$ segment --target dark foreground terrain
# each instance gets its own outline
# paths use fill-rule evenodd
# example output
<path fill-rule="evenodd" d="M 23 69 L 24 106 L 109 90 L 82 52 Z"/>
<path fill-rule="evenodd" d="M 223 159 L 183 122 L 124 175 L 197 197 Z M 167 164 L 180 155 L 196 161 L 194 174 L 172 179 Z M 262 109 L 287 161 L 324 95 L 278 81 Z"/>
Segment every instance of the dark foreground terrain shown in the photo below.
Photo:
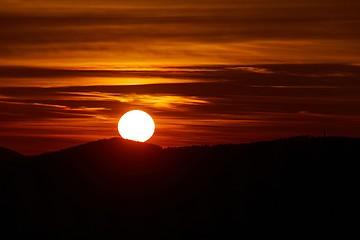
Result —
<path fill-rule="evenodd" d="M 205 146 L 163 149 L 154 145 L 130 142 L 116 138 L 94 142 L 68 149 L 28 158 L 2 148 L 5 156 L 0 156 L 0 239 L 27 239 L 34 236 L 38 239 L 224 239 L 260 239 L 279 238 L 290 239 L 299 238 L 348 237 L 357 228 L 353 208 L 359 204 L 354 200 L 358 190 L 357 178 L 358 172 L 357 163 L 360 158 L 360 139 L 340 138 L 331 137 L 327 138 L 295 137 L 289 139 L 238 145 Z"/>

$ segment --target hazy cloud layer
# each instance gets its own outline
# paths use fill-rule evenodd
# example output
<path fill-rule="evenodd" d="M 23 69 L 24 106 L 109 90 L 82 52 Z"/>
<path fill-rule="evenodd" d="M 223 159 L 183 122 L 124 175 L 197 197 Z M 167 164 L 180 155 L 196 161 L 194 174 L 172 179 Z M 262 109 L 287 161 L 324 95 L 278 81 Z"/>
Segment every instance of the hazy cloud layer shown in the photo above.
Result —
<path fill-rule="evenodd" d="M 298 1 L 269 0 L 195 1 L 48 1 L 1 1 L 0 20 L 0 55 L 2 64 L 23 65 L 34 64 L 57 66 L 99 66 L 112 67 L 122 65 L 131 66 L 201 64 L 248 64 L 288 62 L 333 62 L 358 63 L 360 52 L 360 33 L 356 30 L 360 23 L 360 3 L 356 0 Z"/>

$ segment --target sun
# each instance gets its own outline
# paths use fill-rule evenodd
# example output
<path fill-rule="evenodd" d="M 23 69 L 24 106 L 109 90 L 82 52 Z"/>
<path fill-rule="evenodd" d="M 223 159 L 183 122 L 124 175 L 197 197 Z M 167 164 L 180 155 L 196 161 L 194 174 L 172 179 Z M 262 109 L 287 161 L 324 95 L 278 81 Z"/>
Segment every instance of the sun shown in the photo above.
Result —
<path fill-rule="evenodd" d="M 118 131 L 122 138 L 126 139 L 140 142 L 144 142 L 150 139 L 154 133 L 155 129 L 155 125 L 154 121 L 151 116 L 147 113 L 143 111 L 139 110 L 133 110 L 124 114 L 120 119 L 118 123 Z"/>

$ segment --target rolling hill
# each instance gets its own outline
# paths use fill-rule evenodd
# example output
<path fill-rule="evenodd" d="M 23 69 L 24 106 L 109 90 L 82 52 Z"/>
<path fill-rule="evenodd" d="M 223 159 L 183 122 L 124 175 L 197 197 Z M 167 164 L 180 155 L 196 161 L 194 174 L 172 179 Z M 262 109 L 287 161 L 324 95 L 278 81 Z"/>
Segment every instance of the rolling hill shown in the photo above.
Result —
<path fill-rule="evenodd" d="M 295 137 L 267 142 L 235 145 L 195 146 L 163 149 L 156 145 L 132 142 L 116 138 L 97 141 L 55 152 L 0 163 L 1 209 L 1 226 L 3 234 L 11 233 L 14 238 L 33 236 L 46 239 L 77 239 L 85 237 L 99 239 L 147 239 L 151 238 L 180 239 L 255 239 L 273 237 L 291 239 L 301 237 L 344 236 L 351 233 L 356 224 L 350 221 L 355 204 L 357 163 L 360 158 L 360 139 L 329 137 L 325 138 Z"/>
<path fill-rule="evenodd" d="M 12 150 L 2 147 L 0 147 L 0 162 L 3 161 L 11 160 L 23 157 L 23 155 Z"/>

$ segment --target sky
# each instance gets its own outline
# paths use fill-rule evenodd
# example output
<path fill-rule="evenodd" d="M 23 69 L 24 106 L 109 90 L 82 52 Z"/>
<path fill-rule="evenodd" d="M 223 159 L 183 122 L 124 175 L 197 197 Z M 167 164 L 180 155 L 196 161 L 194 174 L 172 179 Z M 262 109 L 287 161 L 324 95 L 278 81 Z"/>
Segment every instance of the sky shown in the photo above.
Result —
<path fill-rule="evenodd" d="M 252 142 L 299 135 L 321 136 L 325 130 L 328 135 L 360 137 L 360 32 L 356 30 L 360 24 L 360 2 L 356 0 L 293 0 L 189 0 L 159 1 L 131 0 L 120 1 L 110 0 L 62 0 L 44 1 L 0 0 L 0 145 L 27 154 L 35 154 L 56 150 L 99 139 L 119 136 L 116 123 L 127 110 L 142 109 L 152 115 L 156 123 L 156 132 L 149 142 L 163 146 L 174 146 Z"/>

